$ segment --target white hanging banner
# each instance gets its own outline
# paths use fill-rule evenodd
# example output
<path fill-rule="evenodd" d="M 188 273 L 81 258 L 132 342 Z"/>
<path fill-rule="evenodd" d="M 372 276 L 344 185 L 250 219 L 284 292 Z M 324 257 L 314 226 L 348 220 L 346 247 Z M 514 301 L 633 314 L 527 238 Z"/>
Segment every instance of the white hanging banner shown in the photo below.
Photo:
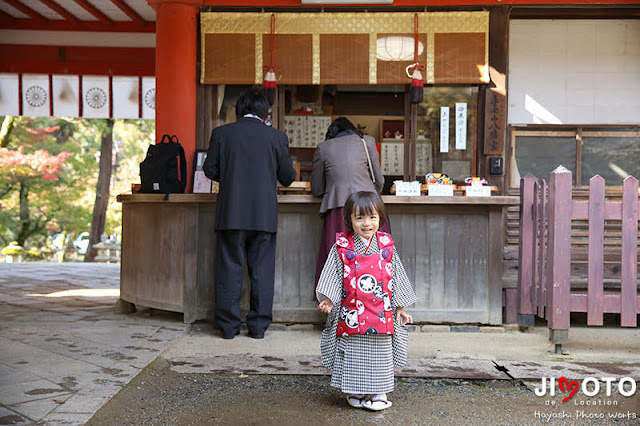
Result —
<path fill-rule="evenodd" d="M 17 74 L 4 74 L 0 74 L 0 116 L 10 115 L 15 116 L 19 116 L 19 78 Z"/>
<path fill-rule="evenodd" d="M 449 152 L 449 107 L 441 107 L 440 130 L 440 152 Z"/>
<path fill-rule="evenodd" d="M 50 105 L 50 97 L 49 76 L 45 74 L 23 74 L 22 79 L 22 115 L 27 117 L 46 116 L 51 116 Z"/>
<path fill-rule="evenodd" d="M 467 126 L 467 103 L 456 103 L 455 111 L 456 117 L 456 150 L 466 150 Z"/>
<path fill-rule="evenodd" d="M 142 118 L 147 119 L 155 119 L 155 95 L 156 91 L 155 87 L 156 83 L 155 77 L 142 77 Z"/>
<path fill-rule="evenodd" d="M 82 115 L 85 118 L 109 118 L 109 77 L 86 76 L 82 76 L 82 102 L 83 106 Z"/>
<path fill-rule="evenodd" d="M 56 117 L 79 117 L 79 77 L 76 75 L 52 75 L 52 85 L 53 107 L 52 115 Z"/>
<path fill-rule="evenodd" d="M 139 118 L 139 90 L 138 77 L 112 77 L 113 101 L 113 118 Z"/>

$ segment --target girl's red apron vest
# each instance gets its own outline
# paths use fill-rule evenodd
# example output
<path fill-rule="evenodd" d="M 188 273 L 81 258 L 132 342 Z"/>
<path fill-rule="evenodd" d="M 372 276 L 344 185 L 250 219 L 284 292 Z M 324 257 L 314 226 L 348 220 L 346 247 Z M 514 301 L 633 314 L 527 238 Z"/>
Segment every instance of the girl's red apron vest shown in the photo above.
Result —
<path fill-rule="evenodd" d="M 394 334 L 394 321 L 391 306 L 393 241 L 388 233 L 377 232 L 376 236 L 380 250 L 379 254 L 370 254 L 356 255 L 354 249 L 354 232 L 336 234 L 336 247 L 344 267 L 344 275 L 341 305 L 337 330 L 337 336 L 343 336 L 359 334 Z"/>

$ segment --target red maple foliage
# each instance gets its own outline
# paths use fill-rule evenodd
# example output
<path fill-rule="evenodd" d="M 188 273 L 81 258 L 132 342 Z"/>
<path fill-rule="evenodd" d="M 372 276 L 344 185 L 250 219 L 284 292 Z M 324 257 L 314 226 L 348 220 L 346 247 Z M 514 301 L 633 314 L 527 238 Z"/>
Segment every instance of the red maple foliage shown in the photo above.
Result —
<path fill-rule="evenodd" d="M 40 176 L 45 179 L 54 180 L 58 180 L 57 174 L 61 174 L 61 167 L 65 162 L 73 153 L 64 151 L 56 155 L 52 155 L 47 151 L 41 149 L 29 154 L 24 154 L 24 147 L 20 146 L 17 150 L 12 150 L 4 148 L 0 148 L 0 169 L 20 168 L 24 175 Z"/>

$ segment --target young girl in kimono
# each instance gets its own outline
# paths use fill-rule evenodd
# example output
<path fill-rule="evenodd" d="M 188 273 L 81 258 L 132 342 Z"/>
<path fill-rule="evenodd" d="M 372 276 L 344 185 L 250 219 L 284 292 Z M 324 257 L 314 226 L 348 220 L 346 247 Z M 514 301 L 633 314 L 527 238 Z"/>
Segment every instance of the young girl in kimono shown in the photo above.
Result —
<path fill-rule="evenodd" d="M 329 314 L 326 327 L 322 334 L 321 352 L 324 365 L 332 370 L 331 385 L 340 389 L 347 394 L 347 402 L 353 407 L 379 411 L 392 406 L 385 393 L 394 391 L 394 367 L 405 366 L 407 355 L 408 332 L 405 324 L 412 322 L 412 317 L 403 309 L 417 300 L 389 233 L 377 232 L 386 220 L 386 211 L 379 194 L 361 191 L 351 194 L 344 205 L 344 220 L 350 232 L 338 234 L 320 276 L 316 292 L 319 303 L 318 310 Z"/>

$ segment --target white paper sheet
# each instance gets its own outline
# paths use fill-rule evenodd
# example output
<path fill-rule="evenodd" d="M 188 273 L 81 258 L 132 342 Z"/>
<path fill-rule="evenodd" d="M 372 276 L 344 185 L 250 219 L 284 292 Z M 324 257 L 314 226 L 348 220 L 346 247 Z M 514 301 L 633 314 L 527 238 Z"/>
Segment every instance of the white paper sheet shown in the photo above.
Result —
<path fill-rule="evenodd" d="M 22 77 L 22 115 L 34 117 L 39 116 L 51 116 L 51 112 L 49 79 L 49 75 L 43 74 L 24 74 Z"/>
<path fill-rule="evenodd" d="M 19 81 L 18 74 L 4 74 L 0 74 L 0 116 L 10 115 L 15 116 L 19 115 L 19 99 L 20 95 L 19 90 Z"/>
<path fill-rule="evenodd" d="M 79 76 L 75 75 L 52 75 L 53 101 L 53 116 L 58 117 L 79 117 Z"/>
<path fill-rule="evenodd" d="M 404 171 L 404 142 L 383 142 L 381 145 L 381 167 L 383 175 L 403 175 Z"/>
<path fill-rule="evenodd" d="M 82 116 L 86 118 L 109 118 L 110 110 L 109 77 L 89 76 L 82 76 L 82 91 L 83 105 Z"/>
<path fill-rule="evenodd" d="M 456 103 L 456 147 L 457 150 L 466 150 L 467 128 L 467 103 Z"/>
<path fill-rule="evenodd" d="M 113 118 L 125 118 L 132 119 L 139 118 L 139 82 L 138 77 L 112 77 L 113 98 Z"/>
<path fill-rule="evenodd" d="M 142 77 L 142 118 L 147 119 L 155 119 L 155 97 L 156 99 L 155 92 L 156 94 L 155 88 L 156 82 L 155 77 Z"/>
<path fill-rule="evenodd" d="M 440 133 L 440 152 L 444 153 L 449 152 L 449 107 L 441 107 Z"/>

